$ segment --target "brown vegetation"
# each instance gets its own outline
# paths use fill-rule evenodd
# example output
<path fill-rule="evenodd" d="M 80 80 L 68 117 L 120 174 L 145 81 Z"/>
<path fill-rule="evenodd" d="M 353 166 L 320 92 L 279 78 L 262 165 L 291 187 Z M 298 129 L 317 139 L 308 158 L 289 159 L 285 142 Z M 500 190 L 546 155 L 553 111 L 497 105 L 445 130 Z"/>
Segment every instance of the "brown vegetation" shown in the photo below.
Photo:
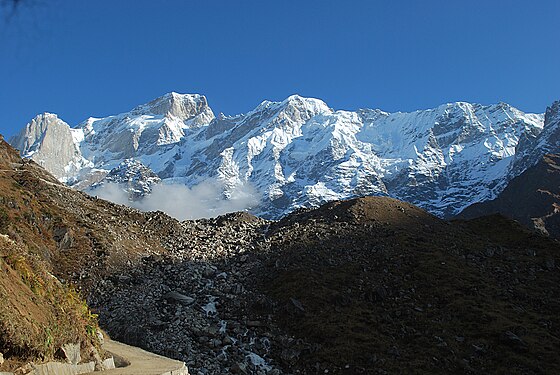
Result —
<path fill-rule="evenodd" d="M 259 287 L 282 307 L 273 314 L 281 327 L 305 342 L 296 358 L 285 358 L 284 365 L 312 372 L 315 367 L 348 373 L 497 373 L 520 374 L 559 373 L 560 321 L 558 317 L 560 274 L 557 266 L 560 261 L 559 244 L 523 229 L 517 224 L 498 215 L 468 222 L 444 222 L 411 205 L 387 198 L 368 198 L 330 203 L 319 209 L 292 215 L 276 225 L 271 234 L 272 248 L 260 273 Z"/>

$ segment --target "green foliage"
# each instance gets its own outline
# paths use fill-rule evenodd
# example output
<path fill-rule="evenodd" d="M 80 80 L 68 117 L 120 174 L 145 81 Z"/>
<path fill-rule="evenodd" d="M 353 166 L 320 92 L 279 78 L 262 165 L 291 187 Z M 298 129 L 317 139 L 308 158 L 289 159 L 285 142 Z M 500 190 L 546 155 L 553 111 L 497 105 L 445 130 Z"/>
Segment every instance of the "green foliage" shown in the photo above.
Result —
<path fill-rule="evenodd" d="M 51 331 L 49 327 L 46 327 L 45 330 L 45 345 L 44 343 L 45 352 L 47 352 L 52 351 L 52 347 L 51 349 L 54 339 L 54 338 Z"/>

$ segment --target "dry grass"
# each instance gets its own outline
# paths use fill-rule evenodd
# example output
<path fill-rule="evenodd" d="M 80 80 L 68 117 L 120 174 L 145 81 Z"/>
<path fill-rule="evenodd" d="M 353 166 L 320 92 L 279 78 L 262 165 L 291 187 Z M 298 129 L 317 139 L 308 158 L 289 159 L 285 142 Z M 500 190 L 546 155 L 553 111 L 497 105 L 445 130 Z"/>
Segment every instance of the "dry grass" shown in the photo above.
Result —
<path fill-rule="evenodd" d="M 272 235 L 272 249 L 268 263 L 261 272 L 259 287 L 282 307 L 275 314 L 276 321 L 296 337 L 308 342 L 295 362 L 283 365 L 307 368 L 312 374 L 317 364 L 333 373 L 465 373 L 560 374 L 560 321 L 558 317 L 560 272 L 556 266 L 560 263 L 559 243 L 528 232 L 512 221 L 496 216 L 469 222 L 446 223 L 408 204 L 385 198 L 368 198 L 327 205 L 317 210 L 290 217 L 280 224 Z M 300 302 L 305 311 L 294 308 L 292 298 Z M 519 337 L 523 344 L 506 336 L 511 333 Z"/>
<path fill-rule="evenodd" d="M 91 313 L 85 302 L 75 290 L 62 284 L 47 271 L 47 265 L 39 259 L 29 254 L 25 247 L 17 244 L 4 235 L 0 235 L 0 247 L 2 254 L 0 261 L 0 328 L 0 349 L 7 358 L 32 359 L 52 359 L 57 349 L 64 344 L 80 342 L 84 348 L 96 344 L 97 318 Z"/>

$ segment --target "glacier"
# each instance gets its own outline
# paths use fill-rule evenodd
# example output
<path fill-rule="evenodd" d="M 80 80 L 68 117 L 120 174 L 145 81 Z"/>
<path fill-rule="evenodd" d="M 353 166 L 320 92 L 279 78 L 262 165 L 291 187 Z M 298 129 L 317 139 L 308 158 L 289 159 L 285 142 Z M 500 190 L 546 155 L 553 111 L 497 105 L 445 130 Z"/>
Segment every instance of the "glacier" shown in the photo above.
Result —
<path fill-rule="evenodd" d="M 152 184 L 181 184 L 191 188 L 207 181 L 218 181 L 223 195 L 227 199 L 244 186 L 250 186 L 258 196 L 258 203 L 251 207 L 251 212 L 264 217 L 276 219 L 297 208 L 316 206 L 328 201 L 367 195 L 386 195 L 413 203 L 441 217 L 452 217 L 471 204 L 492 199 L 503 190 L 510 180 L 538 161 L 543 154 L 559 148 L 560 120 L 558 103 L 553 104 L 545 114 L 525 113 L 505 103 L 486 105 L 459 102 L 444 104 L 432 109 L 391 113 L 376 109 L 361 109 L 356 111 L 334 110 L 321 100 L 293 95 L 280 102 L 264 101 L 250 112 L 233 116 L 215 115 L 203 95 L 170 93 L 126 112 L 103 118 L 90 118 L 72 127 L 54 114 L 41 114 L 27 124 L 10 142 L 23 156 L 33 159 L 66 184 L 80 190 L 88 190 L 116 180 L 133 191 L 134 199 L 142 199 L 138 195 L 149 194 Z"/>

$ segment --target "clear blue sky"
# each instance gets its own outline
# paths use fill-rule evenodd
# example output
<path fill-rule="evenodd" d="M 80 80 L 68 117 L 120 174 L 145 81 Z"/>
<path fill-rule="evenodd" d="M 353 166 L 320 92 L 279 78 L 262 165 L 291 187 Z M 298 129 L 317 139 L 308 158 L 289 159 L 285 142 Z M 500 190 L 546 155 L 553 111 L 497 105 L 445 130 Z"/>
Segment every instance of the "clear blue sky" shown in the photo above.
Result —
<path fill-rule="evenodd" d="M 39 112 L 55 112 L 73 126 L 90 116 L 103 116 L 123 112 L 170 91 L 205 94 L 215 113 L 234 114 L 251 110 L 264 99 L 281 100 L 293 93 L 320 98 L 336 109 L 379 108 L 389 111 L 407 111 L 435 106 L 447 102 L 461 100 L 483 103 L 507 102 L 525 111 L 542 112 L 554 99 L 560 99 L 560 0 L 498 1 L 447 1 L 257 0 L 190 1 L 136 0 L 89 1 L 81 0 L 24 0 L 16 15 L 0 18 L 0 133 L 11 136 Z"/>

